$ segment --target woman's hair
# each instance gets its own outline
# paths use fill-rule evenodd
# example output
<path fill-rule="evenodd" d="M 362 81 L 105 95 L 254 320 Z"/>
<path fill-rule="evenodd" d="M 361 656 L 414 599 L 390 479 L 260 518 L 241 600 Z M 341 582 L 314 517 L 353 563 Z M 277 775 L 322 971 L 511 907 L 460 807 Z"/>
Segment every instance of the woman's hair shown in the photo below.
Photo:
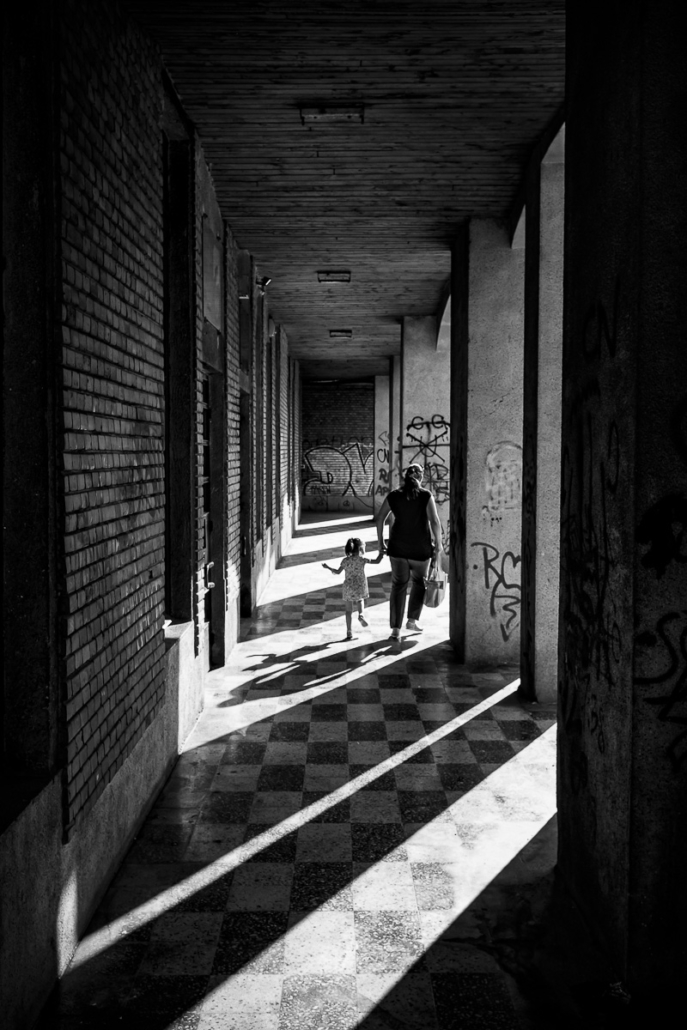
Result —
<path fill-rule="evenodd" d="M 407 467 L 404 473 L 404 482 L 401 490 L 406 498 L 414 499 L 418 496 L 424 469 L 418 464 L 414 463 Z"/>
<path fill-rule="evenodd" d="M 345 550 L 346 555 L 353 555 L 364 554 L 365 548 L 363 541 L 359 538 L 349 538 L 346 543 Z"/>

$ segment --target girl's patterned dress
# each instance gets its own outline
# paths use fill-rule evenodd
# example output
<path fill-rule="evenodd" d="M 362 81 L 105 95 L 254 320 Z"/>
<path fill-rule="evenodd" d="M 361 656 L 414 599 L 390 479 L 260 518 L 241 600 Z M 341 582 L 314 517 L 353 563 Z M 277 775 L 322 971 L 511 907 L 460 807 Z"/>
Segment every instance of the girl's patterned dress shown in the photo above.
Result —
<path fill-rule="evenodd" d="M 365 571 L 366 559 L 360 555 L 347 555 L 342 562 L 345 578 L 343 588 L 343 601 L 348 602 L 355 602 L 370 596 Z"/>

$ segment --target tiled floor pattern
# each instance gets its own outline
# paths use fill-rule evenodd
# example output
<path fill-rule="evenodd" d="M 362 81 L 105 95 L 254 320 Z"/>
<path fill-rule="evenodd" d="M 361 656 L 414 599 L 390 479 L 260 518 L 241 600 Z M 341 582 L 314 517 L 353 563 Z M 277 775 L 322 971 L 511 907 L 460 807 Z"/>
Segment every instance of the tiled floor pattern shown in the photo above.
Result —
<path fill-rule="evenodd" d="M 552 713 L 524 709 L 516 700 L 513 669 L 474 673 L 456 664 L 446 638 L 447 607 L 425 615 L 423 635 L 408 633 L 398 645 L 388 641 L 388 564 L 371 577 L 370 627 L 346 644 L 339 585 L 318 563 L 338 554 L 350 527 L 301 532 L 227 667 L 210 676 L 206 710 L 83 941 L 43 1027 L 134 1027 L 203 1030 L 514 1030 L 521 1026 L 507 983 L 490 954 L 466 943 L 460 924 L 498 876 L 528 877 L 537 859 L 537 836 L 555 811 Z"/>

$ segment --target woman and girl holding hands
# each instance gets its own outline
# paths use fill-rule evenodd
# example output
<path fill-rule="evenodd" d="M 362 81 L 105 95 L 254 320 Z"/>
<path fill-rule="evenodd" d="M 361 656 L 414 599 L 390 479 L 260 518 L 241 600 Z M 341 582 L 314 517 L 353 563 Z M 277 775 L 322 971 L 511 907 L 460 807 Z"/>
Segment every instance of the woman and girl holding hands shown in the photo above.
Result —
<path fill-rule="evenodd" d="M 440 522 L 435 501 L 430 491 L 422 487 L 424 471 L 420 465 L 412 464 L 405 470 L 403 485 L 387 494 L 376 520 L 379 553 L 375 559 L 365 559 L 365 545 L 359 538 L 349 538 L 345 546 L 345 555 L 338 570 L 323 562 L 323 567 L 337 575 L 343 571 L 345 575 L 343 591 L 347 634 L 346 639 L 352 639 L 352 617 L 355 610 L 362 626 L 368 625 L 364 615 L 364 601 L 369 595 L 365 570 L 366 564 L 379 564 L 386 552 L 390 557 L 392 575 L 390 598 L 390 638 L 397 640 L 400 636 L 409 584 L 410 590 L 406 628 L 417 632 L 422 630 L 417 623 L 422 611 L 425 594 L 425 580 L 433 552 L 438 560 L 443 552 Z M 383 540 L 383 529 L 391 514 L 393 518 L 387 549 Z"/>

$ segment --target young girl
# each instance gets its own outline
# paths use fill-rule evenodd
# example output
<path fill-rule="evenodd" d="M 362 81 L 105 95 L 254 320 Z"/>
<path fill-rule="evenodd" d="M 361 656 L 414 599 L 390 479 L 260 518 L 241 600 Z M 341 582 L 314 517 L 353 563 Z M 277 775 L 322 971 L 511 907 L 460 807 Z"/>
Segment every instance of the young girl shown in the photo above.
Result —
<path fill-rule="evenodd" d="M 364 615 L 364 599 L 368 597 L 369 593 L 365 570 L 365 564 L 379 564 L 384 556 L 384 550 L 380 549 L 378 556 L 373 560 L 364 558 L 365 546 L 361 538 L 349 538 L 345 546 L 345 556 L 338 570 L 323 562 L 323 567 L 335 574 L 345 571 L 345 577 L 343 589 L 343 599 L 345 603 L 345 614 L 347 631 L 346 640 L 352 639 L 352 613 L 354 609 L 358 611 L 358 620 L 364 628 L 368 625 Z"/>

